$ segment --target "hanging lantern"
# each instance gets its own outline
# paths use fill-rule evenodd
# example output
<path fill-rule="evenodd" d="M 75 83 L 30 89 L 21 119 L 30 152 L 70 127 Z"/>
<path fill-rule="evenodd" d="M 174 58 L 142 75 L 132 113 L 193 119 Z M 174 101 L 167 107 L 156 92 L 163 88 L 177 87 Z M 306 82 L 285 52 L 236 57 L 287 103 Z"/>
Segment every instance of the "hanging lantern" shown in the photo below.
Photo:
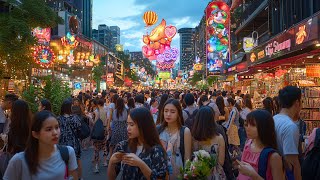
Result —
<path fill-rule="evenodd" d="M 157 21 L 158 20 L 158 16 L 155 12 L 151 11 L 148 11 L 144 13 L 143 18 L 145 23 L 147 27 L 150 26 L 154 25 Z"/>

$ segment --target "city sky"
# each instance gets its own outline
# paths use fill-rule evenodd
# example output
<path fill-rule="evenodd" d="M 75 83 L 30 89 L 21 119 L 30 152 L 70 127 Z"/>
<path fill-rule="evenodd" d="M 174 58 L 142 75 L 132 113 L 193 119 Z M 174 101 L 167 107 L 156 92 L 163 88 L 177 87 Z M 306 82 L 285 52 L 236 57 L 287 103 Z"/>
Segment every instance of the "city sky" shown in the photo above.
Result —
<path fill-rule="evenodd" d="M 161 22 L 161 19 L 165 19 L 168 25 L 170 24 L 176 26 L 177 29 L 187 27 L 196 27 L 199 23 L 204 13 L 204 9 L 210 0 L 116 0 L 118 1 L 110 0 L 93 0 L 93 28 L 96 30 L 99 24 L 105 24 L 108 26 L 118 25 L 121 30 L 121 44 L 123 44 L 125 49 L 132 51 L 140 51 L 143 44 L 142 37 L 146 32 L 145 24 L 142 17 L 145 12 L 150 10 L 156 12 L 158 15 L 158 22 L 153 27 L 148 30 L 150 32 L 155 26 Z M 179 36 L 178 32 L 171 45 L 171 46 L 179 48 Z"/>

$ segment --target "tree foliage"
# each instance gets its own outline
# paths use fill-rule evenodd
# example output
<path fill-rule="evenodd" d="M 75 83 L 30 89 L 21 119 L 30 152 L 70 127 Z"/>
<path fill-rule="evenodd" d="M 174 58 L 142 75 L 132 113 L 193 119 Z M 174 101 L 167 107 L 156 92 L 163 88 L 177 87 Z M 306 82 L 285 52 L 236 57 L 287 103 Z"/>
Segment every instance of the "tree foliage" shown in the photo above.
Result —
<path fill-rule="evenodd" d="M 188 82 L 193 86 L 195 86 L 197 83 L 198 82 L 202 80 L 202 74 L 198 73 L 200 72 L 195 72 L 193 76 L 192 77 L 188 79 Z"/>
<path fill-rule="evenodd" d="M 102 64 L 99 65 L 94 67 L 92 71 L 93 73 L 93 80 L 96 82 L 97 86 L 97 91 L 100 91 L 100 83 L 102 79 L 101 76 L 104 75 L 104 68 Z"/>
<path fill-rule="evenodd" d="M 4 67 L 0 67 L 2 69 L 7 68 L 5 71 L 9 77 L 17 72 L 23 72 L 24 75 L 26 75 L 28 70 L 33 63 L 32 51 L 32 47 L 36 44 L 36 40 L 31 33 L 32 29 L 39 27 L 51 27 L 49 28 L 55 27 L 58 23 L 62 24 L 63 20 L 52 9 L 46 5 L 45 1 L 41 0 L 24 0 L 19 3 L 14 0 L 8 0 L 6 5 L 10 8 L 9 12 L 1 13 L 0 18 L 0 22 L 1 26 L 0 31 L 0 64 Z"/>
<path fill-rule="evenodd" d="M 44 79 L 45 86 L 43 88 L 39 87 L 34 87 L 36 86 L 31 85 L 24 91 L 22 97 L 29 105 L 33 113 L 37 111 L 38 103 L 39 100 L 46 99 L 50 101 L 52 105 L 52 110 L 56 115 L 60 115 L 61 106 L 64 100 L 70 97 L 71 93 L 71 89 L 69 88 L 68 84 L 64 83 L 60 80 L 54 79 L 56 80 L 52 80 L 50 76 Z"/>

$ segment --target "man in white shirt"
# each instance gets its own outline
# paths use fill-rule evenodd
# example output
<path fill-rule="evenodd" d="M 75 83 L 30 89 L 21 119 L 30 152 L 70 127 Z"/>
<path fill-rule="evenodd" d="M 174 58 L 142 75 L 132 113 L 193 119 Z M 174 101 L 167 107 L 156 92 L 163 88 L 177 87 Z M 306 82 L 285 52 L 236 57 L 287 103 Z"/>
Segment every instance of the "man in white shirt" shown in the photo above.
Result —
<path fill-rule="evenodd" d="M 283 156 L 285 160 L 284 165 L 285 163 L 286 172 L 292 175 L 295 180 L 300 180 L 302 179 L 301 175 L 301 171 L 299 159 L 299 153 L 298 149 L 299 141 L 299 130 L 297 126 L 294 122 L 299 116 L 302 107 L 301 96 L 301 91 L 298 87 L 288 86 L 279 91 L 279 100 L 282 108 L 279 114 L 274 116 L 275 128 L 277 137 L 277 141 L 279 153 Z"/>

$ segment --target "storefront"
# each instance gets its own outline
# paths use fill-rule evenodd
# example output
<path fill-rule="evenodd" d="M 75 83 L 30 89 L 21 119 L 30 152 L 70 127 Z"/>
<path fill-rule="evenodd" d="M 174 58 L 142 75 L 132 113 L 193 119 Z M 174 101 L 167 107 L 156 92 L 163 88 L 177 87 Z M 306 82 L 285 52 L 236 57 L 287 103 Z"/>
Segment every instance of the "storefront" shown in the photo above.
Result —
<path fill-rule="evenodd" d="M 307 126 L 308 132 L 312 127 L 320 125 L 320 113 L 319 109 L 320 105 L 320 26 L 320 12 L 311 18 L 309 18 L 275 37 L 263 44 L 255 48 L 249 53 L 247 55 L 247 59 L 249 70 L 245 75 L 253 76 L 253 79 L 251 83 L 252 94 L 257 105 L 257 108 L 261 107 L 260 103 L 266 97 L 272 97 L 277 96 L 279 90 L 285 86 L 292 85 L 300 87 L 303 92 L 303 109 L 301 114 L 301 118 L 307 120 Z"/>

